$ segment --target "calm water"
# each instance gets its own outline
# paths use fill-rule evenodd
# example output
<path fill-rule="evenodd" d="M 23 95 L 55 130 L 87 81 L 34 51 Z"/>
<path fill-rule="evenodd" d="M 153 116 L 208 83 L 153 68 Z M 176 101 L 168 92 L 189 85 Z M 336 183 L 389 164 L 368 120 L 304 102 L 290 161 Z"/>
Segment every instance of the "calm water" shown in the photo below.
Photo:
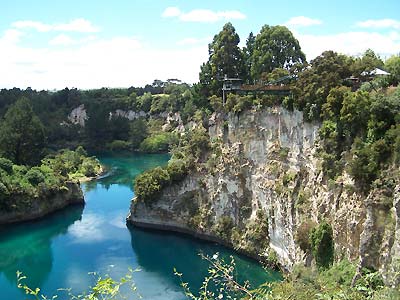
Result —
<path fill-rule="evenodd" d="M 256 262 L 235 254 L 231 251 L 215 244 L 198 241 L 185 236 L 169 233 L 127 228 L 125 220 L 133 193 L 131 180 L 138 174 L 149 168 L 167 163 L 168 155 L 141 155 L 127 156 L 119 155 L 118 157 L 106 156 L 101 157 L 101 161 L 110 171 L 106 176 L 83 186 L 87 205 L 70 207 L 36 222 L 30 222 L 8 227 L 0 231 L 0 299 L 8 300 L 17 299 L 27 299 L 16 287 L 16 271 L 21 270 L 28 278 L 27 283 L 33 287 L 40 287 L 47 296 L 53 295 L 58 288 L 72 288 L 72 292 L 79 293 L 93 283 L 93 276 L 87 273 L 95 271 L 104 274 L 109 274 L 116 279 L 126 274 L 129 268 L 141 268 L 140 272 L 134 273 L 134 280 L 143 299 L 160 300 L 185 299 L 178 279 L 173 273 L 173 267 L 184 274 L 184 279 L 190 283 L 193 290 L 199 287 L 209 265 L 197 255 L 201 252 L 211 255 L 217 252 L 224 257 L 234 256 L 241 276 L 248 279 L 255 285 L 268 280 L 280 278 L 278 273 L 267 274 Z M 61 293 L 59 299 L 66 298 Z"/>

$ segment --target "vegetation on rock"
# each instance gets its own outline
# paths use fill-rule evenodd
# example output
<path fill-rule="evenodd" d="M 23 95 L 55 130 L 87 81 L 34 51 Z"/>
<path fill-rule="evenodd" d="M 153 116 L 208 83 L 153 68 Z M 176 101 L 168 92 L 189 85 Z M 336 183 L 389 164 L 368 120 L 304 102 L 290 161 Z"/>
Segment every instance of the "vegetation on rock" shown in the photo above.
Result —
<path fill-rule="evenodd" d="M 58 192 L 67 189 L 66 183 L 70 181 L 76 181 L 83 178 L 92 177 L 98 175 L 101 171 L 101 166 L 99 162 L 96 158 L 87 156 L 86 152 L 82 147 L 78 147 L 75 151 L 67 150 L 48 156 L 41 160 L 41 164 L 33 167 L 15 164 L 10 160 L 0 157 L 0 212 L 27 211 L 37 201 L 46 201 Z"/>

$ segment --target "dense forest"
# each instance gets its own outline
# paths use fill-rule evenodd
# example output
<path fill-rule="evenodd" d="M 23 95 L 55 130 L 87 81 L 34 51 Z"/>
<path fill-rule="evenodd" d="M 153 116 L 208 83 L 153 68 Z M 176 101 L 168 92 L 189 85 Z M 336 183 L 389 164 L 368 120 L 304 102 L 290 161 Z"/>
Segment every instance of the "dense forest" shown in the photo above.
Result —
<path fill-rule="evenodd" d="M 398 174 L 400 158 L 400 91 L 397 86 L 400 80 L 400 56 L 393 56 L 384 61 L 370 49 L 360 56 L 353 57 L 331 51 L 327 51 L 308 62 L 293 34 L 284 26 L 263 26 L 258 34 L 249 33 L 244 48 L 239 47 L 240 39 L 232 24 L 227 23 L 209 44 L 209 59 L 201 67 L 198 83 L 191 85 L 172 79 L 165 81 L 155 80 L 150 86 L 114 89 L 105 88 L 86 91 L 66 88 L 59 91 L 42 91 L 13 89 L 0 91 L 0 202 L 0 209 L 7 210 L 18 204 L 10 202 L 14 193 L 22 193 L 32 196 L 59 188 L 65 180 L 81 174 L 85 176 L 96 174 L 97 162 L 88 163 L 82 146 L 91 151 L 132 151 L 155 152 L 171 151 L 172 157 L 167 167 L 153 169 L 138 176 L 135 182 L 135 190 L 139 201 L 150 203 L 156 199 L 163 187 L 181 180 L 194 169 L 203 167 L 211 171 L 216 156 L 206 154 L 214 149 L 207 132 L 209 118 L 214 113 L 234 113 L 239 115 L 247 109 L 259 110 L 280 105 L 289 110 L 301 110 L 306 121 L 321 124 L 319 155 L 323 162 L 322 168 L 326 180 L 333 180 L 345 169 L 356 182 L 361 192 L 366 194 L 371 188 L 385 186 L 389 196 L 393 195 L 394 179 Z M 282 283 L 277 283 L 247 295 L 259 299 L 395 299 L 398 291 L 385 288 L 376 270 L 366 270 L 357 283 L 351 282 L 356 266 L 346 261 L 334 264 L 330 254 L 332 229 L 327 224 L 311 231 L 304 241 L 317 259 L 318 268 L 311 270 L 300 267 Z M 245 85 L 266 84 L 283 77 L 290 77 L 290 95 L 267 93 L 229 93 L 224 104 L 221 88 L 225 75 L 229 78 L 240 78 Z M 71 112 L 82 104 L 87 115 L 84 125 L 67 118 Z M 391 73 L 387 76 L 373 76 L 376 67 Z M 216 265 L 215 275 L 231 267 Z M 61 148 L 77 149 L 74 153 L 66 150 L 56 154 Z M 235 286 L 231 286 L 234 293 L 244 293 Z M 212 295 L 206 295 L 194 299 L 212 299 Z M 127 117 L 129 111 L 136 112 L 135 117 Z M 168 120 L 175 112 L 180 114 L 176 117 Z"/>

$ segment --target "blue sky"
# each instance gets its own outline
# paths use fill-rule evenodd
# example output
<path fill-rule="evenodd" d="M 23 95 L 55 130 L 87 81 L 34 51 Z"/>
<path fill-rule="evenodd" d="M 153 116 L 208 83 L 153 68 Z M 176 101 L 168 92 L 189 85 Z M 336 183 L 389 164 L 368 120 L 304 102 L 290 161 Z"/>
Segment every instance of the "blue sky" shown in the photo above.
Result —
<path fill-rule="evenodd" d="M 0 67 L 2 71 L 0 78 L 0 88 L 25 87 L 30 86 L 37 89 L 59 89 L 65 87 L 91 88 L 140 86 L 158 79 L 178 78 L 188 82 L 197 82 L 200 64 L 207 59 L 207 45 L 226 22 L 230 21 L 235 26 L 243 44 L 250 31 L 257 33 L 263 25 L 287 25 L 299 41 L 309 60 L 326 50 L 333 50 L 351 55 L 359 55 L 369 47 L 384 57 L 400 53 L 400 0 L 364 1 L 286 1 L 226 0 L 214 1 L 184 1 L 154 0 L 150 1 L 120 0 L 109 1 L 73 0 L 66 1 L 40 0 L 32 1 L 22 0 L 0 1 Z"/>

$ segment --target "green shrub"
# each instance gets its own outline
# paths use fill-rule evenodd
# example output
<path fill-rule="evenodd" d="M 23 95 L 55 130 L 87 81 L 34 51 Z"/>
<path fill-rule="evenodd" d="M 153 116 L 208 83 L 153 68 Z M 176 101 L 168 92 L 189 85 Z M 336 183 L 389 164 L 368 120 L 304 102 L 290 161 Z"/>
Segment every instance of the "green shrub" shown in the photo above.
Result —
<path fill-rule="evenodd" d="M 186 162 L 183 160 L 170 160 L 166 169 L 172 182 L 177 182 L 182 180 L 186 175 L 188 171 L 187 169 Z"/>
<path fill-rule="evenodd" d="M 356 273 L 357 268 L 356 264 L 352 263 L 345 259 L 336 263 L 330 268 L 320 273 L 321 279 L 329 285 L 329 284 L 334 286 L 339 285 L 350 287 L 354 276 Z"/>
<path fill-rule="evenodd" d="M 150 153 L 166 152 L 169 150 L 170 146 L 176 144 L 178 140 L 177 135 L 173 133 L 167 132 L 163 132 L 161 133 L 157 133 L 150 136 L 143 140 L 140 145 L 139 150 L 143 152 Z"/>
<path fill-rule="evenodd" d="M 134 120 L 133 120 L 131 124 L 130 125 L 129 135 L 132 147 L 135 149 L 139 148 L 140 144 L 142 143 L 144 139 L 148 137 L 148 128 L 146 120 L 143 118 L 139 118 Z"/>
<path fill-rule="evenodd" d="M 13 164 L 11 160 L 1 157 L 0 158 L 0 169 L 3 169 L 6 173 L 11 174 L 12 172 Z"/>
<path fill-rule="evenodd" d="M 363 143 L 360 139 L 356 139 L 354 146 L 352 150 L 353 158 L 349 163 L 349 173 L 355 180 L 358 184 L 364 191 L 368 191 L 372 182 L 379 176 L 381 168 L 381 164 L 390 156 L 390 147 L 383 139 L 376 141 L 372 143 Z"/>
<path fill-rule="evenodd" d="M 297 230 L 295 237 L 296 244 L 300 247 L 300 249 L 306 253 L 308 253 L 311 251 L 310 236 L 310 235 L 316 224 L 312 221 L 308 220 L 301 223 Z"/>
<path fill-rule="evenodd" d="M 170 180 L 169 176 L 168 171 L 160 167 L 158 167 L 153 169 L 146 171 L 135 178 L 134 185 L 134 189 L 138 200 L 147 203 L 154 201 L 161 190 Z"/>
<path fill-rule="evenodd" d="M 28 181 L 33 185 L 37 185 L 45 180 L 45 176 L 44 175 L 39 167 L 33 167 L 27 172 L 25 176 Z"/>
<path fill-rule="evenodd" d="M 229 216 L 221 216 L 218 220 L 218 221 L 215 227 L 215 233 L 223 239 L 229 241 L 230 241 L 231 236 L 234 225 L 232 218 Z"/>
<path fill-rule="evenodd" d="M 186 152 L 189 153 L 193 154 L 197 159 L 199 159 L 203 153 L 210 149 L 210 139 L 207 130 L 202 126 L 199 127 L 190 131 L 186 138 L 188 148 L 187 146 Z"/>
<path fill-rule="evenodd" d="M 9 161 L 0 158 L 0 211 L 13 211 L 30 209 L 32 203 L 39 198 L 42 201 L 49 200 L 49 196 L 63 189 L 67 180 L 76 180 L 84 176 L 93 176 L 99 173 L 101 169 L 99 161 L 93 157 L 86 157 L 86 151 L 82 148 L 78 148 L 77 151 L 64 150 L 57 154 L 44 158 L 40 166 L 32 167 L 17 165 L 10 165 Z"/>
<path fill-rule="evenodd" d="M 289 148 L 285 147 L 281 147 L 279 150 L 278 154 L 280 159 L 282 160 L 286 160 L 288 157 L 290 150 Z"/>
<path fill-rule="evenodd" d="M 107 147 L 106 148 L 111 151 L 119 151 L 128 150 L 131 148 L 131 144 L 129 141 L 119 140 L 115 140 L 105 146 Z"/>
<path fill-rule="evenodd" d="M 334 252 L 333 231 L 331 225 L 325 222 L 323 222 L 318 226 L 311 230 L 310 239 L 311 250 L 317 265 L 321 269 L 325 269 L 332 265 L 334 258 Z"/>
<path fill-rule="evenodd" d="M 83 175 L 87 177 L 91 177 L 95 176 L 99 173 L 101 165 L 100 167 L 98 160 L 94 158 L 86 158 L 82 163 L 80 169 L 79 167 L 79 172 L 83 174 Z"/>

